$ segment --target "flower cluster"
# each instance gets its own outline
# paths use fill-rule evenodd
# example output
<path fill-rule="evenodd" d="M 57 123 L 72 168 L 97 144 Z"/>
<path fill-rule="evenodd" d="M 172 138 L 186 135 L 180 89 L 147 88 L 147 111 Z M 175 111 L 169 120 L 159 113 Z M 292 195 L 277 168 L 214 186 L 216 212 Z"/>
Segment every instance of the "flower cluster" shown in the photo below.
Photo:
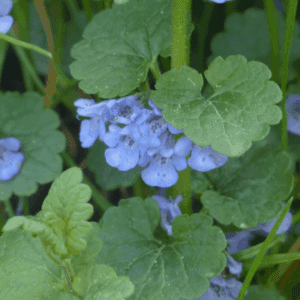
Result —
<path fill-rule="evenodd" d="M 161 110 L 156 107 L 150 98 L 149 105 L 153 110 L 146 109 L 137 96 L 129 96 L 117 100 L 113 99 L 101 102 L 96 104 L 94 100 L 88 99 L 78 99 L 73 103 L 77 108 L 77 116 L 88 117 L 91 119 L 82 121 L 80 131 L 80 140 L 83 147 L 87 148 L 92 146 L 98 138 L 102 141 L 109 147 L 105 152 L 105 159 L 110 166 L 115 167 L 122 171 L 127 171 L 138 165 L 144 168 L 141 175 L 143 179 L 148 185 L 161 187 L 165 188 L 174 185 L 178 179 L 178 171 L 186 169 L 188 165 L 195 170 L 202 172 L 206 172 L 224 165 L 227 161 L 228 157 L 214 151 L 210 146 L 204 147 L 200 147 L 184 136 L 175 141 L 174 135 L 183 133 L 183 129 L 177 129 L 172 126 L 163 119 Z M 186 158 L 190 153 L 191 155 L 187 162 Z"/>
<path fill-rule="evenodd" d="M 0 0 L 0 32 L 4 34 L 8 33 L 8 32 L 12 26 L 14 21 L 12 17 L 9 15 L 8 15 L 11 10 L 13 6 L 13 1 L 11 0 Z"/>
<path fill-rule="evenodd" d="M 18 139 L 14 137 L 6 137 L 8 138 L 4 138 L 0 139 L 0 181 L 8 181 L 12 179 L 18 174 L 25 159 L 25 155 L 19 151 L 21 147 L 21 141 Z"/>

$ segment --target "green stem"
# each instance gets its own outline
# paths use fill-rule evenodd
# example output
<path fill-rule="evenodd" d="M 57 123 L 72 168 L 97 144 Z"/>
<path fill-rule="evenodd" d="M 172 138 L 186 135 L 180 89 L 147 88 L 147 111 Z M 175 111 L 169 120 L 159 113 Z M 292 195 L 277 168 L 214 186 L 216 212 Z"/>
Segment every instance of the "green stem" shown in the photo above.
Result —
<path fill-rule="evenodd" d="M 109 9 L 110 7 L 110 0 L 104 0 L 104 5 L 105 9 Z"/>
<path fill-rule="evenodd" d="M 204 6 L 204 10 L 202 14 L 201 15 L 201 22 L 200 24 L 196 24 L 196 28 L 198 32 L 199 36 L 198 41 L 198 48 L 199 66 L 199 70 L 202 74 L 203 73 L 205 69 L 205 55 L 204 50 L 205 52 L 205 47 L 207 47 L 206 38 L 208 34 L 209 27 L 210 21 L 215 5 L 214 3 L 207 2 L 203 2 Z"/>
<path fill-rule="evenodd" d="M 189 54 L 187 51 L 186 42 L 186 18 L 189 2 L 189 0 L 173 0 L 172 25 L 172 41 L 171 54 L 172 52 L 171 61 L 171 67 L 180 70 L 182 66 L 187 65 Z M 180 205 L 183 214 L 187 214 L 191 215 L 192 213 L 191 191 L 190 184 L 190 169 L 189 167 L 185 170 L 178 173 L 179 177 L 176 184 L 167 192 L 169 196 L 170 192 L 174 199 L 179 195 L 183 195 L 183 200 Z"/>
<path fill-rule="evenodd" d="M 287 123 L 286 100 L 286 95 L 287 97 L 286 89 L 288 73 L 289 61 L 289 57 L 291 46 L 292 39 L 295 20 L 297 8 L 298 0 L 289 0 L 287 7 L 287 15 L 285 35 L 283 51 L 282 73 L 281 80 L 281 88 L 283 95 L 281 106 L 283 115 L 281 125 L 281 142 L 283 150 L 287 150 L 288 141 L 287 128 Z"/>
<path fill-rule="evenodd" d="M 187 64 L 186 41 L 186 18 L 188 6 L 188 0 L 173 0 L 172 24 L 172 36 L 171 59 L 171 67 L 180 70 L 181 67 Z"/>
<path fill-rule="evenodd" d="M 75 20 L 78 20 L 77 16 L 79 9 L 79 8 L 76 1 L 72 0 L 68 0 L 65 2 L 68 8 L 70 13 L 71 13 L 72 17 L 75 22 L 80 22 Z"/>
<path fill-rule="evenodd" d="M 161 74 L 160 71 L 157 60 L 154 61 L 156 62 L 154 62 L 150 65 L 150 69 L 156 81 L 158 80 Z"/>
<path fill-rule="evenodd" d="M 0 39 L 6 40 L 8 42 L 15 45 L 21 46 L 21 47 L 35 51 L 49 58 L 50 59 L 52 59 L 52 54 L 49 52 L 39 47 L 26 42 L 21 41 L 8 35 L 4 34 L 0 32 Z"/>
<path fill-rule="evenodd" d="M 190 57 L 191 41 L 191 36 L 190 36 L 186 43 L 186 65 L 189 65 L 190 63 Z M 192 2 L 192 0 L 186 0 L 187 2 L 187 13 L 191 14 Z"/>
<path fill-rule="evenodd" d="M 136 179 L 136 182 L 134 184 L 134 195 L 137 197 L 145 198 L 144 197 L 142 189 L 142 179 L 140 175 L 137 181 Z"/>
<path fill-rule="evenodd" d="M 75 81 L 73 80 L 68 79 L 63 73 L 54 61 L 51 53 L 37 46 L 18 40 L 15 36 L 13 37 L 4 34 L 0 32 L 0 39 L 2 39 L 14 45 L 23 47 L 23 48 L 32 50 L 45 56 L 49 58 L 52 62 L 54 66 L 55 71 L 58 73 L 58 79 L 60 84 L 64 87 L 68 86 L 69 85 L 73 85 Z M 15 33 L 10 32 L 11 36 Z M 14 48 L 17 49 L 17 47 Z"/>
<path fill-rule="evenodd" d="M 13 46 L 15 51 L 22 64 L 24 65 L 37 87 L 41 93 L 41 94 L 45 95 L 44 85 L 41 80 L 37 73 L 36 74 L 36 69 L 32 66 L 31 62 L 27 56 L 23 48 L 18 47 L 14 45 Z M 49 98 L 50 100 L 50 97 L 51 96 L 47 95 Z"/>
<path fill-rule="evenodd" d="M 102 212 L 105 212 L 109 207 L 114 206 L 106 199 L 105 199 L 99 191 L 94 185 L 88 178 L 84 173 L 83 176 L 83 183 L 87 184 L 90 187 L 92 191 L 92 196 L 95 203 Z M 71 155 L 64 151 L 64 152 L 61 153 L 63 158 L 65 162 L 68 167 L 72 167 L 77 166 L 76 162 L 75 161 L 71 156 Z"/>
<path fill-rule="evenodd" d="M 23 200 L 23 213 L 26 217 L 27 216 L 31 214 L 29 208 L 29 204 L 28 197 L 22 196 Z"/>
<path fill-rule="evenodd" d="M 12 205 L 10 201 L 11 200 L 7 200 L 3 202 L 5 207 L 5 211 L 6 211 L 10 219 L 11 218 L 15 216 L 15 215 Z"/>
<path fill-rule="evenodd" d="M 88 22 L 90 22 L 92 18 L 92 10 L 90 5 L 90 1 L 88 0 L 82 0 L 82 2 L 85 14 Z"/>
<path fill-rule="evenodd" d="M 278 23 L 277 25 L 276 9 L 274 4 L 274 0 L 264 0 L 264 4 L 268 22 L 269 32 L 269 36 L 271 41 L 270 58 L 271 64 L 272 80 L 276 82 L 278 82 L 279 77 L 280 61 L 279 46 Z"/>
<path fill-rule="evenodd" d="M 262 260 L 269 246 L 276 234 L 276 233 L 289 209 L 293 200 L 293 198 L 291 198 L 280 214 L 271 231 L 268 235 L 261 248 L 259 252 L 255 258 L 250 269 L 247 274 L 240 291 L 237 300 L 243 300 L 246 292 L 260 263 Z"/>

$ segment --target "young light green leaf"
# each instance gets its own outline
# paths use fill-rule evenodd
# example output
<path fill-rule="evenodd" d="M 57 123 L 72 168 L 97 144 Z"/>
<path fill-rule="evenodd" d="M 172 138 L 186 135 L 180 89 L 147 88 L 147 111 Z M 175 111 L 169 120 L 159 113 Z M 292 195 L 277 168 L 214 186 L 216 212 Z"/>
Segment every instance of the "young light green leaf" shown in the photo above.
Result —
<path fill-rule="evenodd" d="M 39 237 L 46 250 L 65 259 L 73 255 L 77 255 L 86 248 L 87 243 L 85 239 L 91 232 L 93 228 L 92 224 L 87 221 L 93 215 L 93 208 L 91 204 L 87 203 L 91 196 L 91 189 L 85 184 L 81 183 L 83 177 L 81 169 L 74 167 L 63 172 L 53 183 L 46 198 L 43 203 L 41 212 L 35 217 L 22 217 L 20 216 L 10 219 L 4 227 L 2 231 L 9 231 L 19 227 L 30 233 Z"/>
<path fill-rule="evenodd" d="M 64 289 L 64 284 L 62 278 L 62 270 L 60 266 L 52 261 L 45 253 L 41 244 L 38 238 L 34 238 L 31 234 L 19 229 L 12 230 L 14 231 L 5 232 L 0 239 L 0 299 L 11 300 L 20 299 L 24 300 L 41 299 L 53 293 L 61 291 Z"/>
<path fill-rule="evenodd" d="M 46 109 L 41 95 L 34 92 L 27 92 L 23 94 L 9 92 L 5 93 L 0 93 L 0 138 L 12 136 L 18 138 L 22 144 L 21 151 L 25 156 L 25 160 L 18 175 L 10 181 L 6 182 L 0 181 L 0 201 L 9 199 L 13 193 L 19 196 L 28 196 L 36 192 L 39 184 L 44 184 L 52 181 L 62 172 L 62 158 L 57 154 L 65 149 L 65 135 L 57 130 L 60 124 L 59 118 L 56 112 L 51 109 Z"/>
<path fill-rule="evenodd" d="M 281 201 L 285 200 L 293 189 L 293 178 L 289 170 L 291 159 L 288 153 L 282 151 L 271 145 L 266 146 L 261 148 L 254 145 L 251 149 L 238 159 L 234 158 L 230 158 L 224 167 L 205 173 L 205 175 L 214 186 L 214 190 L 206 190 L 201 197 L 201 201 L 210 214 L 219 222 L 226 225 L 231 223 L 240 228 L 255 227 L 258 222 L 268 222 L 276 217 L 282 207 Z"/>
<path fill-rule="evenodd" d="M 49 246 L 54 253 L 58 255 L 65 255 L 70 256 L 73 254 L 77 255 L 86 248 L 86 242 L 84 239 L 92 230 L 92 226 L 87 220 L 93 215 L 93 208 L 91 204 L 87 203 L 91 196 L 91 189 L 86 185 L 81 183 L 83 177 L 81 169 L 74 167 L 63 172 L 53 183 L 49 191 L 48 195 L 43 202 L 41 214 L 41 221 L 47 225 L 48 231 L 41 238 L 45 245 Z"/>
<path fill-rule="evenodd" d="M 140 299 L 157 300 L 163 299 L 168 300 L 181 299 L 192 300 L 202 295 L 209 287 L 208 279 L 216 276 L 226 267 L 226 257 L 222 252 L 226 246 L 226 239 L 220 228 L 212 225 L 214 219 L 200 214 L 194 214 L 190 216 L 183 215 L 176 218 L 172 226 L 174 237 L 170 237 L 169 241 L 160 240 L 156 234 L 159 230 L 160 214 L 157 203 L 149 197 L 144 201 L 137 197 L 119 201 L 119 207 L 109 208 L 100 221 L 100 232 L 99 236 L 103 241 L 104 247 L 96 260 L 100 264 L 104 263 L 113 267 L 119 275 L 128 275 L 135 286 L 135 290 L 130 299 L 136 300 Z"/>
<path fill-rule="evenodd" d="M 183 128 L 187 137 L 201 147 L 211 145 L 214 150 L 225 155 L 232 157 L 241 155 L 250 148 L 253 141 L 260 140 L 268 134 L 271 125 L 279 122 L 282 116 L 280 108 L 274 105 L 281 100 L 282 92 L 277 84 L 269 81 L 271 73 L 267 66 L 259 62 L 248 62 L 242 55 L 231 56 L 224 60 L 220 57 L 216 58 L 204 74 L 214 91 L 208 98 L 203 98 L 202 94 L 203 80 L 202 75 L 192 68 L 185 66 L 179 71 L 174 69 L 163 74 L 156 83 L 156 89 L 151 96 L 153 101 L 162 111 L 164 119 L 176 128 Z"/>
<path fill-rule="evenodd" d="M 70 66 L 71 73 L 74 78 L 80 80 L 79 86 L 85 93 L 92 94 L 98 93 L 99 97 L 108 98 L 125 95 L 137 88 L 146 78 L 150 67 L 156 60 L 158 55 L 170 55 L 171 41 L 172 9 L 172 0 L 166 0 L 162 1 L 156 0 L 134 0 L 120 5 L 113 5 L 112 9 L 107 9 L 94 16 L 92 20 L 87 26 L 83 34 L 83 40 L 73 46 L 71 54 L 75 61 Z M 189 26 L 188 34 L 190 35 L 192 26 Z"/>
<path fill-rule="evenodd" d="M 127 276 L 117 276 L 117 275 L 113 268 L 107 265 L 100 265 L 94 264 L 88 268 L 83 270 L 77 274 L 74 279 L 73 286 L 75 292 L 80 295 L 84 296 L 85 300 L 93 299 L 102 300 L 110 299 L 119 300 L 124 300 L 128 297 L 132 295 L 134 290 L 134 286 Z"/>

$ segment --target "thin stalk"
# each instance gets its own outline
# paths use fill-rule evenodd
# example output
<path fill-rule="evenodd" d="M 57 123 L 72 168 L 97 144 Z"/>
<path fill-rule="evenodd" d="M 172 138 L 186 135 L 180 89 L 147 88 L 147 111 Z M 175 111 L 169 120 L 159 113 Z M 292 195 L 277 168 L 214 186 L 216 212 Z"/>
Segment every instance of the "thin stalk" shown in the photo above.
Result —
<path fill-rule="evenodd" d="M 82 3 L 86 17 L 88 22 L 90 22 L 92 18 L 92 11 L 91 7 L 90 2 L 89 0 L 82 0 Z"/>
<path fill-rule="evenodd" d="M 261 248 L 259 252 L 255 258 L 245 278 L 242 286 L 238 296 L 237 300 L 243 300 L 246 292 L 252 280 L 255 273 L 267 250 L 269 245 L 272 241 L 275 236 L 278 229 L 283 221 L 285 216 L 289 210 L 290 207 L 293 200 L 293 198 L 291 198 L 280 214 L 271 231 L 268 235 Z"/>
<path fill-rule="evenodd" d="M 292 263 L 290 262 L 284 262 L 286 263 L 281 263 L 268 279 L 267 284 L 266 282 L 266 287 L 271 288 L 275 287 L 276 284 L 283 276 L 288 270 Z M 289 249 L 288 253 L 295 253 L 299 251 L 300 249 L 300 239 L 299 237 L 290 249 Z"/>
<path fill-rule="evenodd" d="M 188 61 L 189 54 L 187 50 L 186 41 L 186 17 L 188 8 L 189 0 L 173 0 L 172 23 L 172 28 L 171 65 L 172 69 L 174 68 L 180 70 L 182 66 L 187 65 Z M 174 199 L 179 195 L 183 195 L 183 200 L 180 204 L 180 207 L 183 214 L 185 213 L 191 215 L 192 213 L 191 191 L 190 184 L 190 168 L 188 167 L 187 169 L 179 173 L 179 177 L 176 184 L 170 188 L 170 192 Z"/>
<path fill-rule="evenodd" d="M 49 58 L 50 59 L 52 59 L 52 54 L 49 52 L 39 47 L 29 43 L 21 41 L 6 34 L 4 34 L 0 32 L 0 39 L 6 40 L 8 42 L 14 45 L 17 45 L 27 49 L 29 49 L 41 54 Z"/>
<path fill-rule="evenodd" d="M 4 204 L 5 210 L 7 213 L 10 219 L 11 218 L 15 216 L 15 215 L 12 205 L 10 201 L 11 200 L 7 200 L 3 202 Z"/>
<path fill-rule="evenodd" d="M 276 9 L 274 4 L 274 0 L 264 0 L 265 12 L 266 12 L 269 30 L 269 36 L 271 41 L 270 58 L 271 62 L 272 80 L 278 83 L 279 75 L 280 63 L 279 44 L 278 27 L 276 13 Z"/>
<path fill-rule="evenodd" d="M 22 64 L 26 67 L 27 71 L 30 75 L 40 92 L 44 95 L 45 94 L 44 85 L 40 78 L 36 72 L 36 69 L 33 67 L 31 62 L 27 56 L 23 48 L 13 45 L 13 47 L 16 53 Z M 50 100 L 50 96 L 46 94 L 49 98 Z"/>
<path fill-rule="evenodd" d="M 200 63 L 199 68 L 199 72 L 204 72 L 205 68 L 205 54 L 204 56 L 205 47 L 207 47 L 206 38 L 207 38 L 210 21 L 215 5 L 214 3 L 207 2 L 203 2 L 204 6 L 204 10 L 201 16 L 201 21 L 200 23 L 195 25 L 199 35 L 198 40 L 198 55 Z"/>
<path fill-rule="evenodd" d="M 290 52 L 293 33 L 298 2 L 298 0 L 289 0 L 287 7 L 287 15 L 285 35 L 283 51 L 282 73 L 281 80 L 281 88 L 283 95 L 282 101 L 281 102 L 281 106 L 283 115 L 281 123 L 281 142 L 283 150 L 287 150 L 288 143 L 287 124 L 286 100 L 287 93 L 286 92 L 287 79 L 288 75 L 289 60 L 289 56 Z"/>
<path fill-rule="evenodd" d="M 175 68 L 179 70 L 183 66 L 187 64 L 186 41 L 186 18 L 188 6 L 188 0 L 173 0 L 172 24 L 172 36 L 171 59 L 171 69 Z"/>
<path fill-rule="evenodd" d="M 153 62 L 150 66 L 150 69 L 156 81 L 158 80 L 161 74 L 160 71 L 157 60 L 156 60 L 154 64 Z"/>

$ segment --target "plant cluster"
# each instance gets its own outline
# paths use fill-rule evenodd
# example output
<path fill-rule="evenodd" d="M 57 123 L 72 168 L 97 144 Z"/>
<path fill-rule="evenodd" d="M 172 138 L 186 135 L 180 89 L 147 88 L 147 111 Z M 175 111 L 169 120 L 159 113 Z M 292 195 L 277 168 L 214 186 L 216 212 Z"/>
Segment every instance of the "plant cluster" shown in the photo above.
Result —
<path fill-rule="evenodd" d="M 298 274 L 291 266 L 299 258 L 299 188 L 300 96 L 299 63 L 300 28 L 297 22 L 297 0 L 286 2 L 264 0 L 265 12 L 252 5 L 240 11 L 237 6 L 243 1 L 213 0 L 193 1 L 171 0 L 126 0 L 42 1 L 0 0 L 0 74 L 5 74 L 5 63 L 11 50 L 19 58 L 25 92 L 6 91 L 1 84 L 0 99 L 0 200 L 8 216 L 0 213 L 2 232 L 0 238 L 0 299 L 141 300 L 201 300 L 298 299 L 299 295 L 291 294 L 287 279 Z M 223 32 L 213 35 L 210 44 L 207 30 L 214 10 L 226 8 Z M 41 195 L 41 188 L 52 181 L 46 197 Z M 194 68 L 192 59 L 195 48 L 200 66 Z M 29 210 L 41 199 L 41 209 L 34 213 Z M 122 193 L 122 199 L 114 200 L 115 190 Z M 192 32 L 197 33 L 198 44 L 194 45 Z M 208 55 L 204 49 L 208 42 L 212 52 Z M 72 119 L 73 130 L 65 125 Z"/>

